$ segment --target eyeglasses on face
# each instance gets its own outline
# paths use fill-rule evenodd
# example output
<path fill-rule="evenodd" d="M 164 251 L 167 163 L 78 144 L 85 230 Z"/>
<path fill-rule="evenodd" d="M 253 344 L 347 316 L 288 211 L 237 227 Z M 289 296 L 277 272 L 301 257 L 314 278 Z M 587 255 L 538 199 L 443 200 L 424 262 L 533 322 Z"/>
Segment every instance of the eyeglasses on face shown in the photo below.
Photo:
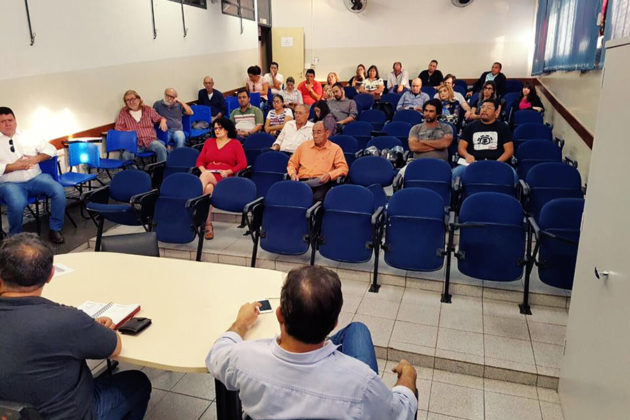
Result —
<path fill-rule="evenodd" d="M 125 101 L 127 103 L 132 102 L 139 99 L 138 97 L 133 97 L 131 98 L 126 98 Z"/>

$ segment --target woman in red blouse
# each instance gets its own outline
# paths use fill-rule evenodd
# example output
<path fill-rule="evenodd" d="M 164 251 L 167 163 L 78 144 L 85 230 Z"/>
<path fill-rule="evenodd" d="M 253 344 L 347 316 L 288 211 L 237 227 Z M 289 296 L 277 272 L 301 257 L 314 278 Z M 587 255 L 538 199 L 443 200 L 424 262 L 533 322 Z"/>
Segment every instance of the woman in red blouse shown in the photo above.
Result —
<path fill-rule="evenodd" d="M 247 164 L 245 153 L 241 144 L 236 138 L 236 130 L 233 123 L 228 119 L 222 117 L 214 120 L 214 131 L 216 137 L 210 138 L 205 142 L 202 150 L 197 160 L 196 165 L 201 172 L 200 177 L 203 187 L 204 194 L 212 194 L 215 186 L 219 182 L 224 178 L 234 175 L 237 172 L 246 168 Z M 214 234 L 210 211 L 206 222 L 205 239 L 212 239 Z"/>

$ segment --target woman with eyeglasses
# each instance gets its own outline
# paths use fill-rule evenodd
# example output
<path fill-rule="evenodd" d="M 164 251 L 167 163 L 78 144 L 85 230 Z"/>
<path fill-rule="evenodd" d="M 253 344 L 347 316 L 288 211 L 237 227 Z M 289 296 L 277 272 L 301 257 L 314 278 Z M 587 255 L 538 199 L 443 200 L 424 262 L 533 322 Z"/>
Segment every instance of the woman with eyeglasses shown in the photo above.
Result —
<path fill-rule="evenodd" d="M 293 112 L 288 108 L 284 108 L 284 99 L 282 95 L 278 94 L 273 96 L 272 105 L 274 109 L 271 109 L 267 115 L 264 127 L 264 131 L 277 137 L 285 125 L 285 123 L 293 119 Z"/>
<path fill-rule="evenodd" d="M 485 100 L 490 99 L 497 101 L 497 97 L 496 88 L 494 82 L 489 81 L 484 83 L 482 90 L 480 92 L 478 100 L 476 104 L 472 107 L 470 112 L 467 117 L 468 121 L 480 119 L 479 113 L 481 105 Z M 496 110 L 497 115 L 501 115 L 502 105 L 503 104 L 499 104 Z"/>
<path fill-rule="evenodd" d="M 162 117 L 151 107 L 144 104 L 139 94 L 134 90 L 129 90 L 124 93 L 123 98 L 124 105 L 119 114 L 116 120 L 114 129 L 121 131 L 136 131 L 138 139 L 138 152 L 151 151 L 155 153 L 157 162 L 165 161 L 167 156 L 167 151 L 166 147 L 162 142 L 157 140 L 154 124 L 159 123 L 160 130 L 164 131 L 168 130 L 166 118 Z M 127 152 L 123 152 L 123 159 L 130 160 L 134 159 L 134 154 Z"/>
<path fill-rule="evenodd" d="M 244 150 L 241 144 L 236 138 L 236 130 L 233 123 L 228 119 L 222 117 L 215 120 L 214 125 L 214 129 L 215 137 L 207 139 L 196 162 L 196 166 L 200 171 L 200 179 L 202 183 L 204 194 L 212 194 L 215 186 L 219 182 L 224 178 L 232 176 L 239 171 L 246 168 L 247 162 Z M 205 234 L 205 239 L 213 239 L 214 233 L 210 209 L 206 223 Z"/>

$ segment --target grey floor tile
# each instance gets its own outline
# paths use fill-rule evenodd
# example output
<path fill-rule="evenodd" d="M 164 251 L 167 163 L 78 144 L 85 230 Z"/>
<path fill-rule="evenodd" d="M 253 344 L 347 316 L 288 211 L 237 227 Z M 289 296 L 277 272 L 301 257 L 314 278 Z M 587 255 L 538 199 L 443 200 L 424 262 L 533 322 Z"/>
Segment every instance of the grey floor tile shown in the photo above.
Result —
<path fill-rule="evenodd" d="M 566 333 L 566 326 L 562 325 L 544 323 L 540 323 L 531 321 L 528 322 L 530 334 L 532 341 L 540 342 L 558 345 L 564 345 Z"/>
<path fill-rule="evenodd" d="M 510 395 L 532 399 L 538 399 L 538 395 L 536 387 L 510 382 L 496 380 L 485 378 L 484 381 L 484 390 L 487 392 L 491 392 Z"/>
<path fill-rule="evenodd" d="M 152 420 L 193 419 L 198 419 L 210 405 L 210 401 L 174 393 L 167 393 L 167 395 L 155 406 L 147 414 L 144 418 Z"/>
<path fill-rule="evenodd" d="M 561 325 L 567 325 L 568 317 L 568 312 L 566 308 L 561 308 L 542 306 L 532 305 L 531 307 L 532 315 L 526 317 L 528 322 L 532 321 L 534 322 L 554 324 Z"/>
<path fill-rule="evenodd" d="M 200 420 L 215 420 L 218 418 L 217 415 L 216 406 L 214 402 L 206 409 L 206 410 L 203 414 L 199 419 Z"/>
<path fill-rule="evenodd" d="M 483 332 L 483 327 L 482 306 L 481 299 L 461 296 L 454 296 L 452 304 L 442 304 L 441 308 L 439 326 L 441 327 L 481 333 Z"/>
<path fill-rule="evenodd" d="M 348 296 L 363 297 L 366 293 L 369 287 L 368 283 L 360 281 L 353 280 L 349 280 L 341 279 L 342 287 L 342 291 L 344 299 Z"/>
<path fill-rule="evenodd" d="M 484 316 L 484 334 L 486 334 L 514 338 L 524 340 L 529 340 L 529 333 L 527 324 L 525 320 L 521 318 L 509 318 L 490 316 Z"/>
<path fill-rule="evenodd" d="M 363 298 L 363 297 L 356 295 L 344 295 L 343 298 L 343 302 L 342 311 L 345 312 L 356 313 L 359 306 Z"/>
<path fill-rule="evenodd" d="M 439 300 L 437 305 L 428 305 L 420 303 L 406 303 L 403 295 L 403 301 L 400 305 L 397 316 L 397 320 L 435 326 L 438 326 L 439 321 L 440 309 Z"/>
<path fill-rule="evenodd" d="M 483 298 L 483 316 L 491 316 L 501 318 L 513 318 L 525 320 L 525 315 L 520 314 L 518 305 L 516 303 Z"/>
<path fill-rule="evenodd" d="M 374 345 L 383 347 L 387 347 L 394 325 L 394 320 L 382 318 L 361 314 L 356 314 L 352 320 L 356 322 L 364 322 L 370 331 Z"/>
<path fill-rule="evenodd" d="M 437 337 L 437 327 L 400 321 L 396 321 L 393 330 L 391 337 L 392 341 L 408 343 L 431 348 L 435 348 Z"/>
<path fill-rule="evenodd" d="M 429 412 L 447 415 L 467 419 L 484 419 L 484 392 L 482 390 L 433 381 L 431 389 L 431 395 L 429 405 Z"/>
<path fill-rule="evenodd" d="M 482 390 L 484 389 L 484 379 L 481 377 L 473 376 L 450 372 L 442 370 L 434 369 L 433 382 L 438 382 L 467 387 Z"/>
<path fill-rule="evenodd" d="M 184 375 L 184 373 L 176 372 L 145 367 L 143 370 L 149 378 L 152 384 L 153 388 L 156 388 L 168 391 L 171 390 Z"/>
<path fill-rule="evenodd" d="M 456 417 L 430 412 L 428 412 L 428 415 L 427 420 L 458 420 L 462 419 L 460 417 Z"/>
<path fill-rule="evenodd" d="M 511 395 L 501 394 L 485 391 L 485 420 L 502 420 L 506 419 L 515 420 L 542 420 L 540 406 L 538 400 L 519 397 Z"/>
<path fill-rule="evenodd" d="M 398 312 L 399 302 L 386 300 L 382 297 L 374 294 L 369 294 L 364 296 L 357 310 L 357 313 L 369 315 L 377 317 L 395 320 Z"/>
<path fill-rule="evenodd" d="M 563 354 L 563 346 L 556 345 L 552 344 L 533 342 L 532 345 L 533 345 L 535 360 L 537 366 L 545 366 L 555 368 L 560 368 L 560 365 Z"/>
<path fill-rule="evenodd" d="M 215 400 L 215 379 L 208 373 L 187 373 L 172 389 L 171 391 L 186 395 L 209 400 Z"/>
<path fill-rule="evenodd" d="M 165 396 L 169 394 L 169 392 L 154 388 L 153 387 L 151 394 L 149 402 L 147 409 L 147 414 L 156 406 L 158 405 Z"/>
<path fill-rule="evenodd" d="M 431 396 L 431 389 L 433 385 L 431 381 L 428 380 L 418 379 L 416 385 L 418 393 L 418 409 L 424 410 L 428 410 L 430 400 Z"/>
<path fill-rule="evenodd" d="M 532 346 L 530 341 L 520 340 L 504 337 L 485 335 L 484 338 L 484 349 L 486 358 L 502 359 L 530 365 L 534 364 Z"/>
<path fill-rule="evenodd" d="M 445 328 L 439 328 L 438 333 L 437 348 L 440 349 L 462 353 L 473 354 L 482 357 L 484 356 L 484 345 L 483 334 L 479 333 Z"/>
<path fill-rule="evenodd" d="M 402 287 L 389 285 L 382 285 L 380 288 L 378 293 L 368 293 L 373 296 L 377 296 L 385 300 L 400 303 L 402 299 L 403 294 L 406 288 Z"/>
<path fill-rule="evenodd" d="M 542 415 L 543 420 L 564 420 L 564 417 L 562 411 L 561 405 L 541 401 L 540 404 Z"/>

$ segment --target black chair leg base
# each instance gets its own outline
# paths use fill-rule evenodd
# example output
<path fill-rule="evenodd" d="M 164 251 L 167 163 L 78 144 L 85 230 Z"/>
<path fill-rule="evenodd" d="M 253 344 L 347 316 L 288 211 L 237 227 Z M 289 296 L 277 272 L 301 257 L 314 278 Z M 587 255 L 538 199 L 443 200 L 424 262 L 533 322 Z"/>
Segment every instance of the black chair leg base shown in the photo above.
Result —
<path fill-rule="evenodd" d="M 369 292 L 374 293 L 378 293 L 381 286 L 378 284 L 371 284 L 370 289 L 369 287 Z"/>
<path fill-rule="evenodd" d="M 441 302 L 444 303 L 451 303 L 451 299 L 452 295 L 448 293 L 443 293 L 441 296 Z"/>
<path fill-rule="evenodd" d="M 526 315 L 532 315 L 532 313 L 529 305 L 527 304 L 519 304 L 520 312 L 521 314 Z"/>

